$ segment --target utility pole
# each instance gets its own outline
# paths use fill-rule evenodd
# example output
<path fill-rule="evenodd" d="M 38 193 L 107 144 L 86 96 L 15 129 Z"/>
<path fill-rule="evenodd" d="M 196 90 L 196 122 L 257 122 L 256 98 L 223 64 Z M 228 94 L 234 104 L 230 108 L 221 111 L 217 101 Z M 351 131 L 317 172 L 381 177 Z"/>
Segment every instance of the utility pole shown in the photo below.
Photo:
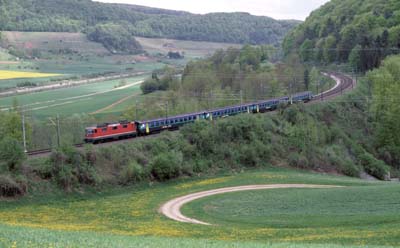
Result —
<path fill-rule="evenodd" d="M 240 91 L 240 107 L 242 107 L 243 103 L 243 94 L 241 89 Z"/>
<path fill-rule="evenodd" d="M 166 103 L 166 113 L 165 114 L 166 118 L 165 118 L 167 121 L 168 117 L 168 100 Z"/>
<path fill-rule="evenodd" d="M 290 84 L 290 91 L 289 89 L 290 93 L 290 103 L 292 106 L 293 102 L 293 85 L 296 85 L 296 77 L 294 77 L 292 82 Z"/>
<path fill-rule="evenodd" d="M 22 119 L 22 124 L 23 138 L 23 142 L 24 152 L 27 153 L 26 138 L 25 120 L 25 117 L 23 111 L 21 111 Z"/>
<path fill-rule="evenodd" d="M 321 92 L 321 101 L 324 101 L 324 97 L 322 85 L 322 80 L 318 81 L 320 82 Z"/>
<path fill-rule="evenodd" d="M 139 120 L 138 115 L 138 100 L 136 100 L 135 103 L 136 103 L 135 110 L 135 118 L 137 122 Z"/>
<path fill-rule="evenodd" d="M 57 142 L 59 148 L 60 146 L 60 125 L 59 118 L 59 114 L 57 114 L 57 121 L 56 119 L 57 123 Z"/>

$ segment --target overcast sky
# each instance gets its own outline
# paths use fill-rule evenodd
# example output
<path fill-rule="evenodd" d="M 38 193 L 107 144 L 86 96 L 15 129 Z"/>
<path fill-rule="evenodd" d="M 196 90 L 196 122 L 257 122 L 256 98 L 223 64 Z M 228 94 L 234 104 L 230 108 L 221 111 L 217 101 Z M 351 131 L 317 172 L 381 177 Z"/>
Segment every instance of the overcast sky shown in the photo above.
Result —
<path fill-rule="evenodd" d="M 268 16 L 277 19 L 292 19 L 303 20 L 314 10 L 330 0 L 199 0 L 195 1 L 185 0 L 98 0 L 96 1 L 115 3 L 126 3 L 168 9 L 190 11 L 188 12 L 203 14 L 213 12 L 248 12 L 254 15 L 259 15 Z"/>

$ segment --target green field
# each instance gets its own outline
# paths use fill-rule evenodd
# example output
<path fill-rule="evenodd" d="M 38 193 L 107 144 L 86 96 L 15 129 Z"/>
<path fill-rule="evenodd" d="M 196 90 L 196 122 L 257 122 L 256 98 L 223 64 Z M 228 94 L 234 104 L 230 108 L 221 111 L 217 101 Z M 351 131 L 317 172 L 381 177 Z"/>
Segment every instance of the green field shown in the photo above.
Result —
<path fill-rule="evenodd" d="M 333 247 L 370 246 L 379 245 L 387 247 L 394 247 L 400 245 L 400 221 L 396 214 L 400 201 L 400 183 L 370 182 L 345 177 L 321 175 L 313 173 L 283 169 L 270 168 L 235 174 L 228 174 L 213 178 L 206 178 L 182 180 L 161 184 L 140 185 L 135 187 L 109 190 L 105 193 L 92 193 L 84 196 L 77 194 L 44 197 L 40 196 L 2 203 L 0 207 L 0 241 L 7 245 L 15 242 L 23 247 L 41 247 L 45 246 L 62 247 L 78 247 L 84 243 L 92 247 L 168 247 L 172 244 L 176 247 L 214 247 L 265 247 L 267 243 L 274 247 Z M 343 189 L 275 190 L 228 194 L 203 199 L 185 206 L 185 212 L 205 220 L 209 218 L 219 225 L 207 226 L 180 223 L 170 220 L 158 213 L 157 209 L 165 202 L 175 197 L 195 192 L 223 187 L 256 184 L 276 184 L 279 183 L 303 183 L 347 186 Z M 202 204 L 213 204 L 219 208 L 207 207 Z M 220 218 L 209 217 L 214 214 Z"/>
<path fill-rule="evenodd" d="M 65 88 L 54 90 L 21 95 L 10 97 L 0 98 L 0 108 L 4 110 L 12 106 L 14 99 L 17 99 L 18 103 L 32 115 L 41 118 L 51 116 L 55 116 L 56 114 L 65 115 L 69 115 L 77 113 L 84 113 L 89 114 L 106 107 L 122 98 L 133 95 L 140 94 L 140 85 L 135 85 L 130 87 L 119 89 L 115 87 L 123 80 L 125 81 L 127 85 L 140 81 L 146 78 L 148 76 L 139 76 L 126 79 L 112 80 L 69 88 Z"/>
<path fill-rule="evenodd" d="M 241 192 L 209 197 L 191 203 L 185 206 L 184 214 L 218 225 L 254 226 L 258 227 L 287 228 L 327 228 L 331 227 L 346 228 L 355 224 L 373 229 L 378 225 L 393 224 L 400 223 L 398 212 L 400 208 L 400 184 L 378 186 L 325 189 L 290 189 Z M 376 199 L 380 201 L 372 204 Z"/>

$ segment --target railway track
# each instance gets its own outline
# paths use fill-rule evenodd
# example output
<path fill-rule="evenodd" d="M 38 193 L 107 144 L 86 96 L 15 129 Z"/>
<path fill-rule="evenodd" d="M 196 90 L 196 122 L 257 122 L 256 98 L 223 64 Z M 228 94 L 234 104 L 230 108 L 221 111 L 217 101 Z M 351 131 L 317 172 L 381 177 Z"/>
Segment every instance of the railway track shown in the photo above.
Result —
<path fill-rule="evenodd" d="M 333 88 L 329 90 L 316 95 L 312 101 L 310 101 L 310 104 L 318 103 L 318 102 L 330 100 L 336 97 L 341 95 L 346 92 L 351 90 L 356 86 L 356 81 L 349 76 L 339 73 L 331 72 L 326 74 L 339 82 Z M 41 157 L 46 156 L 52 152 L 52 149 L 48 149 L 36 150 L 25 152 L 30 157 Z M 95 146 L 107 146 L 112 145 L 117 143 L 121 143 L 128 142 L 129 138 L 124 140 L 117 140 L 105 143 L 99 144 Z M 157 134 L 149 136 L 138 137 L 135 139 L 142 139 L 148 137 L 152 137 L 157 136 Z M 77 148 L 81 148 L 85 145 L 82 143 L 73 145 Z"/>
<path fill-rule="evenodd" d="M 315 96 L 312 102 L 318 102 L 322 101 L 329 100 L 343 94 L 344 93 L 354 88 L 356 84 L 356 81 L 352 78 L 351 77 L 344 74 L 333 72 L 329 72 L 331 73 L 327 73 L 327 75 L 336 80 L 340 80 L 340 83 L 336 85 L 331 89 Z"/>

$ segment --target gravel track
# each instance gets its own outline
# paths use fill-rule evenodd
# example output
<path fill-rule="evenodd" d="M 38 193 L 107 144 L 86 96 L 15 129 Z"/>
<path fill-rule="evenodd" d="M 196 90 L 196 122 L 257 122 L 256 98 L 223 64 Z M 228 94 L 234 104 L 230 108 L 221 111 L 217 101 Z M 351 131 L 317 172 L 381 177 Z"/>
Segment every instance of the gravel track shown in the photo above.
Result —
<path fill-rule="evenodd" d="M 279 189 L 296 188 L 324 189 L 325 188 L 338 188 L 343 186 L 323 185 L 299 184 L 272 184 L 268 185 L 252 185 L 233 187 L 223 188 L 212 190 L 195 193 L 184 196 L 179 197 L 169 201 L 161 206 L 159 210 L 160 213 L 171 219 L 179 222 L 196 224 L 207 225 L 212 225 L 209 223 L 204 222 L 195 219 L 184 216 L 180 211 L 181 207 L 185 204 L 198 199 L 214 195 L 235 192 L 253 190 Z"/>

